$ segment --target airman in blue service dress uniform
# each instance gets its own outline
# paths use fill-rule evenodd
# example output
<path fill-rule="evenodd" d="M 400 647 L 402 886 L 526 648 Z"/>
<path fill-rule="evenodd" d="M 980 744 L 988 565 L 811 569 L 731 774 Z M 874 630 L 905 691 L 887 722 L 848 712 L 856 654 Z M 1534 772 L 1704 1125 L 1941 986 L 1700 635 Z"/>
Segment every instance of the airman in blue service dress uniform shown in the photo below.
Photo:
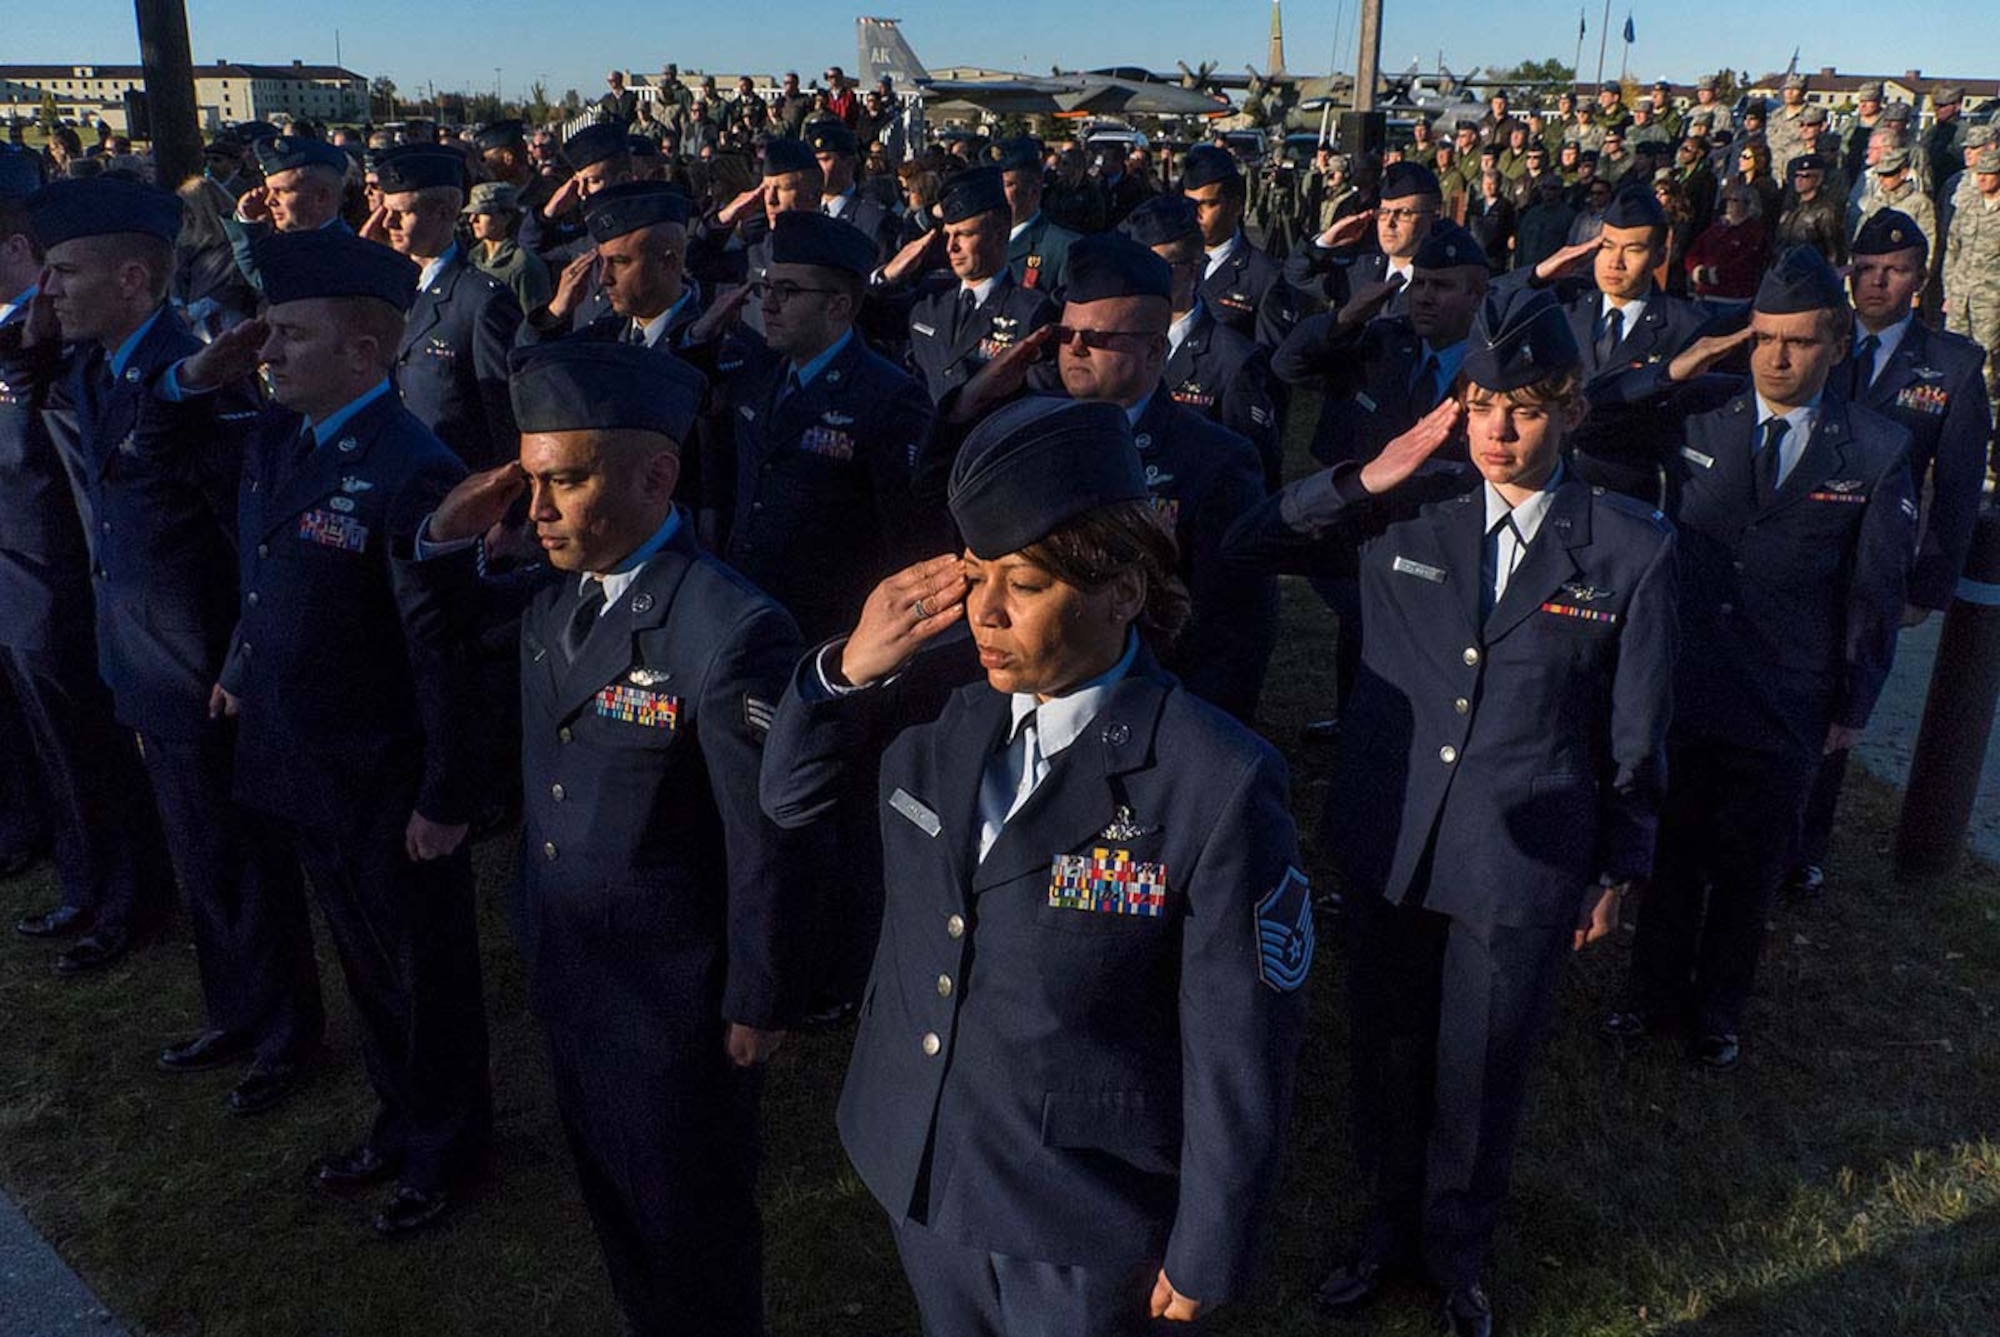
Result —
<path fill-rule="evenodd" d="M 702 399 L 701 375 L 663 350 L 594 341 L 566 341 L 516 353 L 513 389 L 523 440 L 519 464 L 470 479 L 430 523 L 431 538 L 467 540 L 485 532 L 528 486 L 530 518 L 560 579 L 539 588 L 522 621 L 525 819 L 518 917 L 534 1007 L 547 1030 L 563 1124 L 629 1332 L 747 1337 L 763 1332 L 760 1221 L 755 1203 L 760 1067 L 805 1002 L 817 908 L 808 837 L 779 830 L 758 808 L 758 767 L 775 705 L 801 652 L 795 624 L 773 601 L 696 545 L 687 516 L 672 504 L 679 451 Z"/>
<path fill-rule="evenodd" d="M 1530 1070 L 1553 1011 L 1567 955 L 1616 926 L 1615 886 L 1648 874 L 1662 789 L 1676 631 L 1675 539 L 1660 514 L 1580 481 L 1561 464 L 1562 438 L 1582 414 L 1578 352 L 1560 310 L 1547 294 L 1494 294 L 1486 300 L 1466 350 L 1462 389 L 1367 462 L 1349 462 L 1290 486 L 1231 533 L 1233 558 L 1294 571 L 1358 568 L 1365 608 L 1363 668 L 1342 727 L 1339 762 L 1327 796 L 1327 832 L 1352 906 L 1351 1007 L 1356 1155 L 1373 1204 L 1360 1253 L 1320 1287 L 1318 1305 L 1345 1311 L 1374 1295 L 1387 1272 L 1418 1255 L 1443 1289 L 1452 1332 L 1485 1336 L 1494 1322 L 1481 1282 L 1502 1208 Z M 1473 469 L 1434 460 L 1464 412 Z"/>
<path fill-rule="evenodd" d="M 908 320 L 909 361 L 935 402 L 962 385 L 993 357 L 1056 319 L 1057 308 L 1046 292 L 1022 286 L 1007 264 L 1008 202 L 999 169 L 985 167 L 966 170 L 950 182 L 940 200 L 941 226 L 933 235 L 941 238 L 955 283 L 916 301 Z"/>
<path fill-rule="evenodd" d="M 512 453 L 517 435 L 506 383 L 506 359 L 523 316 L 508 286 L 473 265 L 454 234 L 465 191 L 465 159 L 454 151 L 417 146 L 386 155 L 378 167 L 391 245 L 420 267 L 419 292 L 396 355 L 395 382 L 408 408 L 470 468 L 485 468 Z"/>
<path fill-rule="evenodd" d="M 98 906 L 128 901 L 160 905 L 171 899 L 170 876 L 143 766 L 132 733 L 115 722 L 113 701 L 98 675 L 88 552 L 67 472 L 45 415 L 57 350 L 22 347 L 45 253 L 30 225 L 25 202 L 41 185 L 36 155 L 0 148 L 0 682 L 19 705 L 19 717 L 1 742 L 26 789 L 7 798 L 24 805 L 43 798 L 46 811 L 13 814 L 18 827 L 45 817 L 48 831 L 22 831 L 23 843 L 1 853 L 32 859 L 44 834 L 51 840 L 62 896 L 59 906 L 21 919 L 16 930 L 28 937 L 64 937 L 89 931 Z M 36 359 L 50 359 L 48 373 L 37 377 Z M 148 891 L 131 890 L 148 878 L 160 884 Z"/>
<path fill-rule="evenodd" d="M 1055 222 L 1041 209 L 1045 192 L 1044 145 L 1037 139 L 1024 137 L 996 142 L 991 155 L 1001 173 L 1012 218 L 1007 251 L 1007 262 L 1016 284 L 1060 301 L 1066 281 L 1068 249 L 1081 235 Z"/>
<path fill-rule="evenodd" d="M 1199 284 L 1202 299 L 1219 321 L 1268 349 L 1276 349 L 1297 321 L 1296 295 L 1285 279 L 1281 265 L 1249 241 L 1241 226 L 1247 199 L 1246 184 L 1233 152 L 1205 144 L 1191 147 L 1183 157 L 1182 191 L 1196 208 L 1206 247 L 1206 263 Z"/>
<path fill-rule="evenodd" d="M 972 432 L 953 469 L 950 504 L 967 552 L 920 563 L 878 586 L 851 639 L 802 663 L 774 724 L 763 771 L 766 811 L 791 817 L 794 785 L 838 757 L 851 741 L 849 718 L 922 642 L 965 622 L 987 677 L 955 692 L 939 718 L 904 729 L 882 757 L 878 804 L 890 895 L 839 1114 L 842 1143 L 890 1220 L 928 1337 L 1104 1337 L 1146 1332 L 1149 1315 L 1181 1321 L 1248 1290 L 1280 1178 L 1313 934 L 1279 754 L 1163 673 L 1150 643 L 1171 635 L 1185 608 L 1124 416 L 1115 405 L 1034 396 L 999 410 Z"/>
<path fill-rule="evenodd" d="M 1830 377 L 1844 399 L 1891 419 L 1911 433 L 1912 488 L 1921 503 L 1917 556 L 1910 578 L 1903 624 L 1911 627 L 1950 604 L 1963 571 L 1984 483 L 1989 404 L 1983 379 L 1984 351 L 1970 339 L 1926 326 L 1914 313 L 1912 302 L 1927 274 L 1928 245 L 1916 222 L 1895 209 L 1883 209 L 1868 217 L 1853 240 L 1849 286 L 1857 317 L 1847 362 Z M 1804 817 L 1793 886 L 1809 894 L 1819 891 L 1850 749 L 1830 751 L 1820 764 Z"/>
<path fill-rule="evenodd" d="M 1279 419 L 1270 395 L 1270 354 L 1250 339 L 1218 321 L 1200 296 L 1198 281 L 1204 261 L 1199 222 L 1193 207 L 1180 195 L 1160 195 L 1142 203 L 1119 227 L 1120 232 L 1149 248 L 1168 263 L 1173 279 L 1173 318 L 1163 379 L 1173 400 L 1250 441 L 1262 459 L 1267 487 L 1274 491 L 1283 481 Z"/>
<path fill-rule="evenodd" d="M 1597 237 L 1558 252 L 1537 268 L 1516 270 L 1496 282 L 1508 287 L 1555 283 L 1583 359 L 1586 392 L 1593 398 L 1593 410 L 1570 444 L 1572 464 L 1584 480 L 1622 492 L 1653 506 L 1661 503 L 1663 482 L 1677 447 L 1671 424 L 1645 412 L 1615 407 L 1606 392 L 1609 383 L 1632 372 L 1658 366 L 1681 352 L 1702 330 L 1710 315 L 1694 302 L 1662 291 L 1652 278 L 1665 256 L 1669 239 L 1669 222 L 1648 184 L 1620 189 L 1604 212 L 1604 228 Z M 1565 272 L 1589 257 L 1591 282 L 1564 278 Z"/>
<path fill-rule="evenodd" d="M 50 402 L 75 411 L 70 468 L 89 539 L 99 666 L 121 724 L 139 733 L 169 852 L 186 891 L 209 1029 L 160 1053 L 160 1066 L 180 1072 L 253 1056 L 252 1070 L 230 1096 L 241 1114 L 268 1108 L 290 1092 L 297 1065 L 319 1042 L 322 1021 L 295 866 L 266 828 L 231 802 L 233 728 L 215 715 L 212 689 L 228 644 L 236 603 L 232 494 L 252 400 L 166 405 L 154 393 L 175 362 L 202 347 L 165 301 L 180 204 L 172 194 L 113 177 L 54 182 L 29 200 L 30 224 L 48 252 L 44 292 L 66 334 L 79 342 L 66 381 Z M 64 973 L 102 967 L 122 955 L 164 911 L 171 884 L 141 875 L 96 909 L 96 926 L 56 963 Z"/>
<path fill-rule="evenodd" d="M 419 526 L 465 469 L 397 398 L 389 378 L 404 314 L 415 297 L 415 269 L 393 252 L 355 237 L 311 233 L 274 236 L 257 247 L 269 305 L 264 317 L 231 330 L 174 370 L 174 391 L 229 384 L 262 362 L 280 403 L 261 416 L 243 462 L 239 509 L 241 610 L 215 696 L 239 721 L 236 781 L 241 800 L 274 819 L 314 883 L 357 1010 L 363 1056 L 380 1108 L 362 1143 L 319 1164 L 319 1185 L 335 1191 L 396 1179 L 398 1187 L 374 1220 L 376 1231 L 395 1236 L 436 1221 L 461 1180 L 481 1169 L 490 1132 L 487 1044 L 466 837 L 475 788 L 476 697 L 469 689 L 470 630 L 456 609 L 472 605 L 478 578 L 473 555 L 418 563 L 413 548 Z"/>
<path fill-rule="evenodd" d="M 1398 162 L 1384 168 L 1375 210 L 1356 213 L 1287 255 L 1284 265 L 1286 280 L 1309 302 L 1320 303 L 1337 310 L 1364 291 L 1395 276 L 1407 287 L 1415 257 L 1442 216 L 1442 189 L 1433 171 L 1415 162 Z M 1388 297 L 1382 314 L 1404 315 L 1407 299 L 1401 290 Z"/>
<path fill-rule="evenodd" d="M 882 204 L 858 192 L 856 181 L 860 147 L 853 131 L 839 120 L 818 120 L 804 127 L 803 139 L 816 158 L 822 174 L 822 196 L 819 212 L 834 217 L 870 240 L 878 265 L 886 261 L 894 250 L 899 228 L 897 217 Z"/>
<path fill-rule="evenodd" d="M 247 283 L 261 294 L 262 280 L 253 251 L 254 244 L 275 232 L 326 229 L 352 233 L 340 212 L 350 160 L 344 151 L 324 141 L 295 135 L 266 134 L 254 140 L 252 146 L 264 183 L 246 196 L 261 203 L 263 217 L 246 221 L 241 202 L 235 216 L 223 220 L 237 266 Z"/>
<path fill-rule="evenodd" d="M 1900 425 L 1840 398 L 1828 382 L 1851 334 L 1852 320 L 1839 277 L 1815 250 L 1794 246 L 1781 254 L 1761 283 L 1746 331 L 1702 340 L 1649 372 L 1650 394 L 1635 376 L 1623 386 L 1636 400 L 1683 419 L 1673 495 L 1681 545 L 1684 651 L 1678 664 L 1674 729 L 1656 875 L 1641 908 L 1626 1009 L 1606 1018 L 1607 1033 L 1637 1039 L 1651 1026 L 1684 1025 L 1696 1060 L 1716 1070 L 1734 1067 L 1770 907 L 1791 861 L 1802 806 L 1823 753 L 1848 748 L 1869 718 L 1891 664 L 1919 518 L 1908 465 L 1909 435 Z M 1747 342 L 1750 346 L 1751 378 L 1697 375 Z"/>
<path fill-rule="evenodd" d="M 701 288 L 686 272 L 687 230 L 692 205 L 684 190 L 663 182 L 635 181 L 608 187 L 587 199 L 582 209 L 598 262 L 597 290 L 604 297 L 600 313 L 582 325 L 524 319 L 516 342 L 524 346 L 566 336 L 609 342 L 636 343 L 671 351 L 704 308 Z"/>

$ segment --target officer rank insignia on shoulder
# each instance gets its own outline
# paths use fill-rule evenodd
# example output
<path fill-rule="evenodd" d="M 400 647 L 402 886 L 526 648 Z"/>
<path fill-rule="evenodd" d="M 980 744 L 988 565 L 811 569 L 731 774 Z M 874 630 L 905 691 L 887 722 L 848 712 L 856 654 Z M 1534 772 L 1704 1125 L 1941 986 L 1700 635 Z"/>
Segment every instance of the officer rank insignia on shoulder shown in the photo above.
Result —
<path fill-rule="evenodd" d="M 1828 480 L 1822 483 L 1818 489 L 1808 494 L 1808 500 L 1841 504 L 1865 504 L 1869 498 L 1867 493 L 1861 490 L 1866 486 L 1866 479 Z"/>
<path fill-rule="evenodd" d="M 1100 847 L 1085 855 L 1055 855 L 1052 864 L 1047 904 L 1054 908 L 1090 913 L 1117 914 L 1156 918 L 1164 916 L 1168 871 L 1163 863 L 1134 862 L 1129 850 Z"/>
<path fill-rule="evenodd" d="M 322 546 L 350 552 L 361 552 L 365 550 L 369 532 L 368 527 L 352 516 L 330 509 L 316 508 L 301 514 L 297 535 L 302 540 Z"/>
<path fill-rule="evenodd" d="M 595 713 L 601 717 L 644 727 L 671 730 L 677 729 L 682 700 L 677 696 L 620 683 L 614 683 L 600 689 L 594 700 Z"/>
<path fill-rule="evenodd" d="M 1297 868 L 1288 866 L 1279 884 L 1258 902 L 1256 909 L 1259 974 L 1261 981 L 1278 992 L 1294 992 L 1307 979 L 1314 953 L 1315 937 L 1309 879 Z"/>
<path fill-rule="evenodd" d="M 851 461 L 854 456 L 854 441 L 851 434 L 821 425 L 814 425 L 802 434 L 799 444 L 803 451 L 826 458 L 842 461 Z"/>
<path fill-rule="evenodd" d="M 1906 386 L 1896 394 L 1895 406 L 1900 409 L 1907 409 L 1935 415 L 1944 413 L 1948 408 L 1949 395 L 1943 386 L 1934 384 Z M 1926 369 L 1919 369 L 1920 375 Z"/>

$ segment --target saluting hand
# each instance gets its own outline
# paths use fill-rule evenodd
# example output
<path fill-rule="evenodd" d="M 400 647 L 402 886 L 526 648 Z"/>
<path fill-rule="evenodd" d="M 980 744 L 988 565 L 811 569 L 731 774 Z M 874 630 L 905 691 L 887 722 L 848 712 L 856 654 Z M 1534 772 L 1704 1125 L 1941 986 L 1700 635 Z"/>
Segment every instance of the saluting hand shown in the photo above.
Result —
<path fill-rule="evenodd" d="M 45 271 L 38 277 L 42 287 L 30 301 L 24 323 L 23 348 L 30 348 L 61 341 L 62 334 L 53 299 L 45 290 L 49 274 Z"/>
<path fill-rule="evenodd" d="M 901 248 L 882 269 L 884 281 L 891 283 L 900 283 L 922 272 L 926 256 L 943 236 L 942 229 L 934 228 L 926 231 Z"/>
<path fill-rule="evenodd" d="M 732 226 L 755 206 L 761 207 L 764 190 L 762 186 L 756 186 L 742 192 L 721 209 L 717 215 L 717 222 L 724 227 Z"/>
<path fill-rule="evenodd" d="M 246 321 L 219 334 L 208 344 L 180 364 L 178 379 L 183 389 L 196 392 L 211 390 L 253 374 L 261 361 L 260 352 L 268 333 L 267 322 L 259 318 Z"/>
<path fill-rule="evenodd" d="M 1337 325 L 1348 329 L 1365 324 L 1376 317 L 1404 285 L 1404 275 L 1392 273 L 1381 280 L 1365 284 L 1353 292 L 1336 317 Z"/>
<path fill-rule="evenodd" d="M 1560 249 L 1539 263 L 1535 270 L 1535 278 L 1544 282 L 1549 282 L 1580 269 L 1584 262 L 1602 248 L 1602 238 L 1592 238 Z"/>
<path fill-rule="evenodd" d="M 370 213 L 359 231 L 359 237 L 389 247 L 391 242 L 387 221 L 387 211 L 385 207 L 378 207 Z"/>
<path fill-rule="evenodd" d="M 950 420 L 960 424 L 976 420 L 1015 395 L 1026 385 L 1028 375 L 1044 349 L 1054 337 L 1055 325 L 1042 327 L 994 356 L 960 388 Z"/>
<path fill-rule="evenodd" d="M 527 487 L 527 476 L 518 463 L 511 462 L 470 475 L 453 487 L 430 517 L 424 538 L 427 542 L 442 544 L 477 538 L 487 533 L 504 519 L 513 502 Z"/>
<path fill-rule="evenodd" d="M 1151 1298 L 1150 1313 L 1153 1318 L 1174 1322 L 1193 1322 L 1199 1317 L 1203 1308 L 1202 1302 L 1182 1294 L 1173 1285 L 1163 1267 L 1158 1274 Z"/>
<path fill-rule="evenodd" d="M 257 223 L 269 221 L 272 215 L 269 199 L 268 187 L 260 186 L 246 192 L 238 202 L 238 214 L 247 222 Z"/>
<path fill-rule="evenodd" d="M 728 1023 L 725 1039 L 726 1052 L 734 1066 L 746 1068 L 760 1065 L 769 1061 L 783 1044 L 787 1033 L 780 1031 L 763 1030 L 736 1023 Z"/>
<path fill-rule="evenodd" d="M 544 206 L 542 211 L 545 219 L 553 221 L 559 217 L 577 201 L 579 194 L 576 177 L 572 176 L 565 179 Z"/>
<path fill-rule="evenodd" d="M 1386 493 L 1405 481 L 1450 438 L 1460 419 L 1463 407 L 1455 397 L 1448 397 L 1410 429 L 1392 440 L 1377 456 L 1363 467 L 1360 473 L 1360 482 L 1370 494 Z"/>
<path fill-rule="evenodd" d="M 553 321 L 566 321 L 582 301 L 586 288 L 596 271 L 598 260 L 597 250 L 593 247 L 585 251 L 566 264 L 560 276 L 556 291 L 545 309 Z"/>
<path fill-rule="evenodd" d="M 421 813 L 413 811 L 406 830 L 406 853 L 413 862 L 429 861 L 450 856 L 465 839 L 469 831 L 469 824 L 445 824 L 432 821 Z"/>
<path fill-rule="evenodd" d="M 1317 239 L 1317 245 L 1329 249 L 1340 249 L 1360 244 L 1364 240 L 1375 223 L 1377 210 L 1367 209 L 1344 217 L 1322 232 Z"/>
<path fill-rule="evenodd" d="M 745 284 L 726 290 L 712 306 L 688 328 L 688 341 L 695 344 L 705 343 L 717 337 L 726 329 L 738 321 L 751 296 L 751 285 Z"/>
<path fill-rule="evenodd" d="M 1695 340 L 1668 364 L 1668 374 L 1671 380 L 1681 382 L 1692 380 L 1710 371 L 1732 353 L 1750 341 L 1754 332 L 1748 326 L 1732 334 L 1704 336 Z"/>
<path fill-rule="evenodd" d="M 895 673 L 930 639 L 964 616 L 967 586 L 963 560 L 958 554 L 945 554 L 916 563 L 886 578 L 870 592 L 857 624 L 843 648 L 839 669 L 848 684 L 864 688 Z"/>

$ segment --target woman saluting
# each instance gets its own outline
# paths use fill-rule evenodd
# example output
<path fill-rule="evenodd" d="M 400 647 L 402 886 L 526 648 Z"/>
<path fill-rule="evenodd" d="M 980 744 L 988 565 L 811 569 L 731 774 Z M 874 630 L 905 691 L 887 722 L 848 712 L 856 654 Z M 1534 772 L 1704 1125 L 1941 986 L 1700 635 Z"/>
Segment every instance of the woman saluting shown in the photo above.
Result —
<path fill-rule="evenodd" d="M 1168 537 L 1155 521 L 1124 411 L 1115 406 L 1037 397 L 1004 407 L 972 432 L 954 465 L 948 501 L 966 548 L 891 576 L 872 595 L 853 634 L 805 660 L 777 714 L 762 771 L 765 808 L 782 824 L 809 820 L 871 720 L 931 718 L 911 700 L 949 651 L 913 663 L 921 649 L 970 634 L 985 676 L 951 692 L 934 720 L 901 729 L 881 757 L 880 795 L 887 906 L 838 1117 L 844 1143 L 861 1176 L 889 1215 L 927 1335 L 1088 1337 L 1145 1332 L 1153 1319 L 1187 1320 L 1246 1289 L 1277 1192 L 1313 937 L 1281 758 L 1263 741 L 1181 688 L 1155 661 L 1187 612 Z"/>

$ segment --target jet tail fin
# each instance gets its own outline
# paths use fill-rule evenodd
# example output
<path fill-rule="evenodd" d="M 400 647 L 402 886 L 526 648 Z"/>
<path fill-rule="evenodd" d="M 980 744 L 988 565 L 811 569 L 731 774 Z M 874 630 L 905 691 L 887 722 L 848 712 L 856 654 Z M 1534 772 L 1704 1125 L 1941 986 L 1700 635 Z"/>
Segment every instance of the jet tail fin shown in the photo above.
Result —
<path fill-rule="evenodd" d="M 891 18 L 857 17 L 858 69 L 864 83 L 872 84 L 887 76 L 898 89 L 912 89 L 930 80 L 930 74 L 899 29 L 899 20 Z"/>

